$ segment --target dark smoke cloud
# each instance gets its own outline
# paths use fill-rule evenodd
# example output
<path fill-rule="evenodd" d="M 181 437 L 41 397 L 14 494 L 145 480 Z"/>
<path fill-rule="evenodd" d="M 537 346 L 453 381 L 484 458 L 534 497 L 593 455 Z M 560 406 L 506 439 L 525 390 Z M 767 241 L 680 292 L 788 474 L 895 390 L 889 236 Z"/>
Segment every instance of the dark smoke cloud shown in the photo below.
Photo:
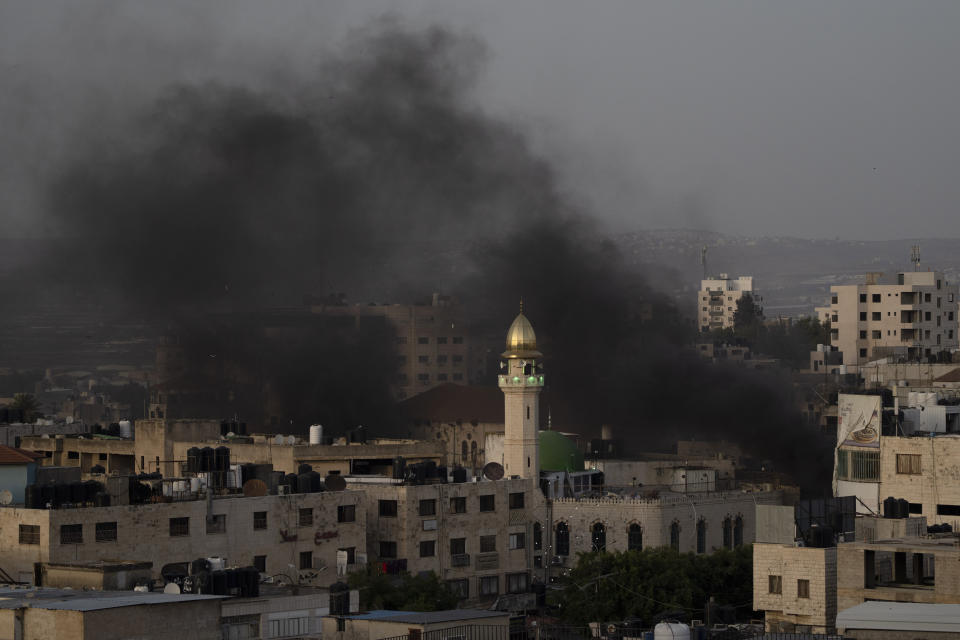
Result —
<path fill-rule="evenodd" d="M 383 21 L 355 34 L 341 53 L 323 64 L 315 77 L 271 93 L 215 84 L 171 87 L 134 128 L 82 149 L 77 161 L 65 167 L 53 189 L 52 210 L 65 241 L 83 246 L 87 258 L 69 269 L 76 282 L 103 282 L 105 292 L 133 307 L 193 315 L 212 308 L 244 309 L 292 303 L 302 294 L 349 291 L 354 299 L 382 297 L 400 301 L 441 287 L 466 301 L 481 334 L 502 335 L 523 298 L 544 345 L 553 398 L 562 398 L 570 426 L 587 431 L 612 423 L 635 449 L 648 449 L 685 435 L 738 441 L 797 474 L 817 449 L 790 409 L 789 394 L 772 378 L 708 366 L 681 349 L 691 337 L 690 324 L 638 274 L 628 268 L 592 217 L 580 210 L 559 187 L 549 164 L 531 152 L 523 136 L 508 124 L 476 109 L 469 96 L 485 57 L 484 45 L 472 37 L 439 28 L 415 31 Z M 307 420 L 312 412 L 325 411 L 371 425 L 362 407 L 386 405 L 384 377 L 366 387 L 358 377 L 342 389 L 321 372 L 338 366 L 330 343 L 306 350 L 312 357 L 293 365 L 282 355 L 297 352 L 297 344 L 252 341 L 243 360 L 276 388 L 289 388 L 286 413 Z M 370 340 L 362 361 L 391 372 L 394 358 L 387 343 Z M 326 396 L 340 401 L 312 405 L 306 398 L 324 388 L 323 380 L 343 392 Z"/>

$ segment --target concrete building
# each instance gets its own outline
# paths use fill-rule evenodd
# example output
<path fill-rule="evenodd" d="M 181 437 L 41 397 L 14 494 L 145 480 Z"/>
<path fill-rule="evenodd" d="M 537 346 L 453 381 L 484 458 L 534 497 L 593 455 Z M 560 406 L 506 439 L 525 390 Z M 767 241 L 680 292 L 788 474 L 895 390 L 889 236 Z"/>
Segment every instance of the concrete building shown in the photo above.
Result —
<path fill-rule="evenodd" d="M 23 504 L 25 487 L 35 481 L 38 462 L 43 456 L 34 452 L 0 445 L 0 504 Z M 10 492 L 8 496 L 2 492 Z"/>
<path fill-rule="evenodd" d="M 940 352 L 952 352 L 958 345 L 958 286 L 947 282 L 941 272 L 922 271 L 897 273 L 895 282 L 881 282 L 881 273 L 867 273 L 863 284 L 832 286 L 829 319 L 831 327 L 831 344 L 843 353 L 843 364 L 850 369 L 884 357 L 892 356 L 898 359 L 917 361 L 937 357 Z"/>
<path fill-rule="evenodd" d="M 290 638 L 321 638 L 323 633 L 323 618 L 331 613 L 329 590 L 323 589 L 296 587 L 292 589 L 287 587 L 277 588 L 262 584 L 259 597 L 253 598 L 227 598 L 222 601 L 221 616 L 221 628 L 223 640 Z M 349 593 L 349 613 L 359 612 L 359 592 L 355 590 Z"/>
<path fill-rule="evenodd" d="M 177 594 L 125 591 L 117 592 L 93 592 L 39 588 L 26 589 L 13 587 L 0 589 L 0 640 L 81 640 L 87 638 L 102 640 L 164 640 L 174 637 L 184 640 L 221 640 L 221 596 L 192 594 Z"/>
<path fill-rule="evenodd" d="M 837 630 L 843 637 L 858 640 L 911 640 L 917 638 L 928 640 L 946 640 L 960 637 L 960 604 L 926 604 L 891 602 L 874 602 L 870 601 L 840 612 L 837 618 Z"/>
<path fill-rule="evenodd" d="M 158 577 L 164 565 L 185 564 L 201 557 L 224 557 L 228 564 L 257 567 L 266 576 L 289 573 L 291 564 L 304 583 L 322 587 L 336 581 L 339 556 L 346 556 L 348 565 L 354 563 L 354 552 L 366 550 L 366 512 L 361 491 L 330 492 L 253 497 L 232 496 L 121 506 L 52 509 L 0 508 L 0 530 L 9 533 L 0 538 L 0 567 L 16 580 L 30 584 L 38 583 L 41 565 L 127 561 L 152 563 L 153 577 Z"/>
<path fill-rule="evenodd" d="M 837 607 L 837 548 L 799 547 L 795 543 L 783 544 L 755 543 L 753 547 L 753 609 L 764 612 L 766 632 L 833 634 Z"/>
<path fill-rule="evenodd" d="M 428 304 L 362 304 L 348 305 L 341 300 L 318 301 L 310 306 L 313 313 L 334 317 L 350 317 L 359 322 L 365 318 L 387 318 L 396 329 L 397 356 L 400 367 L 400 380 L 397 391 L 397 399 L 404 399 L 447 382 L 465 384 L 484 379 L 486 371 L 486 351 L 473 343 L 462 308 L 456 300 L 448 296 L 434 294 Z"/>
<path fill-rule="evenodd" d="M 710 278 L 702 280 L 698 296 L 698 323 L 701 333 L 717 329 L 733 328 L 734 323 L 734 317 L 739 299 L 746 293 L 753 294 L 753 276 L 744 276 L 737 278 L 731 278 L 726 274 L 720 274 L 719 278 Z"/>
<path fill-rule="evenodd" d="M 378 640 L 390 638 L 414 640 L 424 637 L 442 639 L 462 638 L 466 640 L 475 640 L 482 638 L 489 640 L 507 640 L 509 631 L 510 615 L 504 612 L 468 609 L 446 610 L 448 611 L 424 612 L 376 610 L 349 616 L 327 617 L 323 618 L 323 638 L 330 640 Z"/>

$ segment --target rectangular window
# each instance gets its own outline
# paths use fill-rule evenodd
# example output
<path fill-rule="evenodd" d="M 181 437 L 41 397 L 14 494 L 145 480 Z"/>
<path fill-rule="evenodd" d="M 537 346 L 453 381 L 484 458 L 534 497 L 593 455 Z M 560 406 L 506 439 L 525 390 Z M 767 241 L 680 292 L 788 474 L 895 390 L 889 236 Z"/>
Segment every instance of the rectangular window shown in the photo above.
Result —
<path fill-rule="evenodd" d="M 509 536 L 509 549 L 514 550 L 521 549 L 525 549 L 525 533 L 511 533 Z"/>
<path fill-rule="evenodd" d="M 418 512 L 420 516 L 432 516 L 436 514 L 436 500 L 434 499 L 419 500 L 419 508 Z"/>
<path fill-rule="evenodd" d="M 937 504 L 937 514 L 940 515 L 956 516 L 960 516 L 960 505 L 944 504 Z"/>
<path fill-rule="evenodd" d="M 457 514 L 461 514 L 466 513 L 466 497 L 452 497 L 450 500 L 450 509 L 451 513 Z"/>
<path fill-rule="evenodd" d="M 169 535 L 172 537 L 187 536 L 190 534 L 189 527 L 189 517 L 182 517 L 178 518 L 169 518 Z"/>
<path fill-rule="evenodd" d="M 849 471 L 848 468 L 848 451 L 841 449 L 837 451 L 837 475 L 839 479 L 844 479 L 848 478 Z"/>
<path fill-rule="evenodd" d="M 437 380 L 440 381 L 447 381 L 448 379 L 448 374 L 446 373 L 441 373 L 437 374 Z"/>
<path fill-rule="evenodd" d="M 867 301 L 867 294 L 863 293 L 859 294 L 859 302 L 862 303 L 866 303 Z"/>
<path fill-rule="evenodd" d="M 313 508 L 300 508 L 298 522 L 300 527 L 308 527 L 313 525 Z"/>
<path fill-rule="evenodd" d="M 40 545 L 40 529 L 39 525 L 24 525 L 22 523 L 19 527 L 19 544 L 26 545 Z"/>
<path fill-rule="evenodd" d="M 463 344 L 465 338 L 461 337 L 453 337 L 452 341 L 454 345 L 455 344 Z"/>
<path fill-rule="evenodd" d="M 896 454 L 897 472 L 899 474 L 917 475 L 921 474 L 921 454 Z"/>
<path fill-rule="evenodd" d="M 862 339 L 866 339 L 867 337 L 867 331 L 865 330 L 860 330 L 859 333 L 859 338 Z"/>
<path fill-rule="evenodd" d="M 805 579 L 797 579 L 797 598 L 809 599 L 809 580 Z"/>
<path fill-rule="evenodd" d="M 499 576 L 486 576 L 480 578 L 479 584 L 481 596 L 493 596 L 498 595 L 499 587 Z"/>
<path fill-rule="evenodd" d="M 422 356 L 418 356 L 418 363 L 427 364 L 429 363 L 429 356 L 421 355 Z"/>
<path fill-rule="evenodd" d="M 379 546 L 379 557 L 383 559 L 392 559 L 397 557 L 397 543 L 394 541 L 380 541 Z"/>
<path fill-rule="evenodd" d="M 866 358 L 867 356 L 867 349 L 865 348 L 861 348 L 859 351 L 859 356 L 862 358 Z"/>
<path fill-rule="evenodd" d="M 872 339 L 881 339 L 882 337 L 882 331 L 880 330 L 872 330 Z"/>
<path fill-rule="evenodd" d="M 397 500 L 378 500 L 379 509 L 378 512 L 380 517 L 397 517 Z"/>
<path fill-rule="evenodd" d="M 253 557 L 252 565 L 261 573 L 266 573 L 266 555 L 258 555 Z"/>
<path fill-rule="evenodd" d="M 923 510 L 923 506 L 922 503 L 909 503 L 909 514 L 922 514 Z"/>
<path fill-rule="evenodd" d="M 872 302 L 874 303 L 878 303 L 882 302 L 882 298 L 881 294 L 872 294 Z"/>
<path fill-rule="evenodd" d="M 522 492 L 509 493 L 509 509 L 524 509 L 524 493 Z"/>
<path fill-rule="evenodd" d="M 60 532 L 60 544 L 83 544 L 82 529 L 82 524 L 70 524 L 68 525 L 61 525 Z"/>
<path fill-rule="evenodd" d="M 469 580 L 465 579 L 458 580 L 453 580 L 447 581 L 447 584 L 450 589 L 458 598 L 463 599 L 469 598 Z"/>
<path fill-rule="evenodd" d="M 355 522 L 356 518 L 355 514 L 356 510 L 355 505 L 340 505 L 337 509 L 338 523 Z"/>
<path fill-rule="evenodd" d="M 779 575 L 768 575 L 768 593 L 773 594 L 782 594 L 782 577 Z"/>
<path fill-rule="evenodd" d="M 263 530 L 267 529 L 267 511 L 261 511 L 259 512 L 253 512 L 253 530 Z"/>
<path fill-rule="evenodd" d="M 459 355 L 453 355 L 452 358 L 453 363 L 458 364 L 456 363 L 461 363 L 463 360 L 463 356 Z"/>
<path fill-rule="evenodd" d="M 417 374 L 417 377 L 418 381 L 425 382 L 423 383 L 429 382 L 430 377 L 429 374 L 423 373 L 419 374 Z"/>
<path fill-rule="evenodd" d="M 407 337 L 403 336 L 397 336 L 396 339 L 396 343 L 399 344 L 407 344 Z"/>
<path fill-rule="evenodd" d="M 99 522 L 95 524 L 95 542 L 113 542 L 117 540 L 117 522 Z"/>
<path fill-rule="evenodd" d="M 496 551 L 496 535 L 488 535 L 484 536 L 480 536 L 480 553 L 490 553 Z"/>
<path fill-rule="evenodd" d="M 879 451 L 845 450 L 841 449 L 838 453 L 838 477 L 845 480 L 858 481 L 879 481 Z"/>
<path fill-rule="evenodd" d="M 507 589 L 508 593 L 521 593 L 526 591 L 528 586 L 528 577 L 526 573 L 516 573 L 514 574 L 507 574 Z"/>
<path fill-rule="evenodd" d="M 881 321 L 882 319 L 882 313 L 880 312 L 872 312 L 871 316 L 871 320 L 874 321 Z"/>
<path fill-rule="evenodd" d="M 491 512 L 495 511 L 495 495 L 493 494 L 479 496 L 479 510 L 482 512 Z"/>
<path fill-rule="evenodd" d="M 447 363 L 448 357 L 449 356 L 443 355 L 438 355 L 437 358 L 437 363 L 443 365 Z"/>
<path fill-rule="evenodd" d="M 420 557 L 423 558 L 430 557 L 434 557 L 436 552 L 435 553 L 436 542 L 433 540 L 426 540 L 424 541 L 420 541 L 419 546 Z"/>
<path fill-rule="evenodd" d="M 437 344 L 447 344 L 448 340 L 448 338 L 444 336 L 440 336 L 442 337 L 437 337 L 436 340 Z"/>
<path fill-rule="evenodd" d="M 226 532 L 226 514 L 209 515 L 206 519 L 206 534 L 222 534 Z"/>
<path fill-rule="evenodd" d="M 304 551 L 299 553 L 299 568 L 302 570 L 313 569 L 313 560 L 312 551 Z"/>
<path fill-rule="evenodd" d="M 466 553 L 466 544 L 465 546 L 466 538 L 450 538 L 450 555 L 462 555 Z"/>
<path fill-rule="evenodd" d="M 867 312 L 860 312 L 859 317 L 860 321 L 865 322 L 867 319 Z"/>
<path fill-rule="evenodd" d="M 428 337 L 420 336 L 422 337 L 418 337 L 418 344 L 425 345 L 425 344 L 429 344 L 429 337 Z"/>
<path fill-rule="evenodd" d="M 452 377 L 454 381 L 462 381 L 463 377 L 463 373 L 453 373 Z"/>

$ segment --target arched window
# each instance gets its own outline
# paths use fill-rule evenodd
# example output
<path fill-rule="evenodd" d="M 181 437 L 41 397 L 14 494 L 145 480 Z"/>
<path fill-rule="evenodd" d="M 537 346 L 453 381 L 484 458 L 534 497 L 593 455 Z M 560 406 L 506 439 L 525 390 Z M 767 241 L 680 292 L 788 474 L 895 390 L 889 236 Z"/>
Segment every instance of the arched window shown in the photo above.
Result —
<path fill-rule="evenodd" d="M 462 459 L 465 463 L 467 461 L 469 453 L 469 448 L 468 443 L 465 439 L 462 443 L 461 448 Z"/>
<path fill-rule="evenodd" d="M 542 549 L 542 528 L 540 522 L 535 522 L 533 526 L 533 547 L 536 552 Z"/>
<path fill-rule="evenodd" d="M 727 516 L 723 521 L 722 527 L 723 547 L 729 549 L 731 549 L 733 545 L 732 538 L 733 526 L 731 517 Z"/>
<path fill-rule="evenodd" d="M 569 529 L 566 523 L 560 521 L 556 527 L 555 543 L 556 555 L 561 556 L 569 556 L 570 552 L 570 540 Z"/>
<path fill-rule="evenodd" d="M 604 552 L 606 549 L 606 538 L 605 527 L 602 522 L 597 522 L 592 526 L 591 533 L 592 551 L 597 552 Z"/>
<path fill-rule="evenodd" d="M 706 552 L 706 524 L 705 520 L 701 518 L 697 523 L 696 534 L 697 532 L 697 553 L 701 554 Z"/>
<path fill-rule="evenodd" d="M 628 550 L 634 550 L 638 551 L 642 550 L 642 540 L 643 534 L 641 526 L 635 523 L 629 526 L 628 531 Z"/>
<path fill-rule="evenodd" d="M 674 550 L 679 551 L 680 547 L 680 534 L 681 528 L 679 522 L 674 521 L 671 525 L 670 534 L 670 545 Z"/>
<path fill-rule="evenodd" d="M 739 547 L 743 545 L 743 531 L 744 525 L 742 516 L 738 515 L 735 520 L 734 527 L 734 533 L 733 537 L 734 541 L 734 546 Z"/>
<path fill-rule="evenodd" d="M 471 442 L 470 449 L 471 457 L 472 461 L 476 462 L 477 454 L 477 443 L 475 440 Z"/>

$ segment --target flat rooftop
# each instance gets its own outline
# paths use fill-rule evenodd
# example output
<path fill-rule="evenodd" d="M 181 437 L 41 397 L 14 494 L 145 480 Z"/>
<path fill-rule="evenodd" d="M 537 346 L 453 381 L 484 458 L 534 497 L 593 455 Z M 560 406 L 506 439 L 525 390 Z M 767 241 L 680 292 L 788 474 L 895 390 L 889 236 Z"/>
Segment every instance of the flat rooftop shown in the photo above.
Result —
<path fill-rule="evenodd" d="M 0 588 L 0 609 L 16 609 L 26 607 L 41 609 L 81 611 L 92 611 L 133 606 L 168 604 L 202 600 L 223 599 L 224 596 L 201 594 L 170 594 L 161 592 L 113 591 L 79 591 L 67 589 L 44 588 Z"/>
<path fill-rule="evenodd" d="M 487 618 L 503 618 L 509 613 L 484 610 L 468 609 L 454 609 L 431 612 L 420 612 L 385 610 L 376 610 L 344 617 L 353 620 L 369 620 L 415 624 L 425 624 L 440 623 Z"/>
<path fill-rule="evenodd" d="M 844 629 L 898 630 L 912 632 L 936 632 L 955 633 L 960 632 L 960 604 L 936 604 L 869 601 L 839 612 L 836 619 L 836 627 Z"/>

